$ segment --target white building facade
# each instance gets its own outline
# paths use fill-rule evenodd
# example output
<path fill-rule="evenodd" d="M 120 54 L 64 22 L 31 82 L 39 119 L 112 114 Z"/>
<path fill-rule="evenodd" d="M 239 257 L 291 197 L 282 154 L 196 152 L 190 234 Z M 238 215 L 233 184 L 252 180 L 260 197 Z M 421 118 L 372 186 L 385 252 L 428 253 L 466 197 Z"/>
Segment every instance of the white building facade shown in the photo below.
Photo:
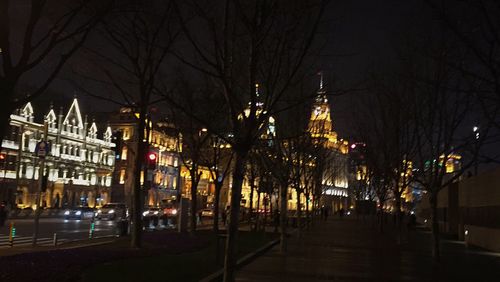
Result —
<path fill-rule="evenodd" d="M 46 175 L 47 183 L 41 193 L 39 205 L 43 207 L 62 208 L 80 206 L 98 207 L 110 201 L 112 176 L 115 160 L 114 143 L 112 143 L 112 134 L 110 126 L 99 132 L 96 122 L 88 122 L 86 116 L 83 120 L 78 101 L 75 97 L 65 115 L 62 110 L 57 116 L 54 110 L 50 109 L 40 122 L 35 121 L 33 106 L 29 103 L 10 117 L 10 133 L 4 137 L 0 159 L 0 177 L 2 177 L 0 188 L 0 201 L 4 201 L 13 207 L 23 208 L 36 206 L 36 199 L 41 187 L 40 159 L 35 153 L 36 144 L 42 140 L 49 142 L 51 148 L 45 159 L 44 175 Z"/>

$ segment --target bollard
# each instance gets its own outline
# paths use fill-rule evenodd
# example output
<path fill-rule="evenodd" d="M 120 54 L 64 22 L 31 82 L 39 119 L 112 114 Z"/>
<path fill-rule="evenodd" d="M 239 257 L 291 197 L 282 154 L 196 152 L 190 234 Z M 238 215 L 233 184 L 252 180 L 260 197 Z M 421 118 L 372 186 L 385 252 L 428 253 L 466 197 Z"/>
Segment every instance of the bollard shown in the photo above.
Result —
<path fill-rule="evenodd" d="M 57 246 L 57 233 L 54 233 L 53 238 L 53 246 Z"/>
<path fill-rule="evenodd" d="M 14 239 L 16 234 L 16 229 L 14 224 L 15 223 L 11 221 L 10 223 L 9 234 L 9 243 L 10 247 L 13 247 L 14 243 Z"/>
<path fill-rule="evenodd" d="M 89 233 L 89 239 L 93 239 L 93 236 L 95 227 L 95 223 L 92 221 L 90 226 Z"/>

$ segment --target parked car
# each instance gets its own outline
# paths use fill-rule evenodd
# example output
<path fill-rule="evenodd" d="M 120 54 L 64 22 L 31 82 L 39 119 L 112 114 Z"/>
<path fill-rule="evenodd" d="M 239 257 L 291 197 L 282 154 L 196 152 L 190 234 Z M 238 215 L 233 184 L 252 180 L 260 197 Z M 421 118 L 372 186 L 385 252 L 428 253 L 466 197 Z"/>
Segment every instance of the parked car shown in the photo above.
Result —
<path fill-rule="evenodd" d="M 125 204 L 121 203 L 108 203 L 101 207 L 96 213 L 96 217 L 98 220 L 105 219 L 113 220 L 116 219 L 123 219 L 128 217 L 128 210 Z"/>
<path fill-rule="evenodd" d="M 69 209 L 64 212 L 64 218 L 68 220 L 69 219 L 75 219 L 79 220 L 86 219 L 90 219 L 94 217 L 95 213 L 95 209 L 88 207 L 78 207 L 73 209 Z"/>

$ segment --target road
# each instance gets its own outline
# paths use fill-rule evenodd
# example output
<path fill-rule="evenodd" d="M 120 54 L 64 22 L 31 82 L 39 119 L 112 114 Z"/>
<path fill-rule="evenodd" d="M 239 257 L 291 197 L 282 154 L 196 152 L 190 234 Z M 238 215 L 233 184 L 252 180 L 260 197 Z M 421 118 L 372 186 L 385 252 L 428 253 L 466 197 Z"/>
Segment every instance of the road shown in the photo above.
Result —
<path fill-rule="evenodd" d="M 88 239 L 91 223 L 91 219 L 79 220 L 67 220 L 59 218 L 41 218 L 39 231 L 40 245 L 46 245 L 51 244 L 55 233 L 57 233 L 57 237 L 59 242 Z M 15 246 L 26 245 L 30 245 L 33 232 L 33 219 L 19 219 L 15 220 L 12 220 L 16 229 L 16 235 L 14 240 Z M 101 221 L 95 221 L 94 232 L 94 238 L 116 235 L 116 221 L 99 220 Z M 9 246 L 9 219 L 3 227 L 0 227 L 0 248 Z"/>

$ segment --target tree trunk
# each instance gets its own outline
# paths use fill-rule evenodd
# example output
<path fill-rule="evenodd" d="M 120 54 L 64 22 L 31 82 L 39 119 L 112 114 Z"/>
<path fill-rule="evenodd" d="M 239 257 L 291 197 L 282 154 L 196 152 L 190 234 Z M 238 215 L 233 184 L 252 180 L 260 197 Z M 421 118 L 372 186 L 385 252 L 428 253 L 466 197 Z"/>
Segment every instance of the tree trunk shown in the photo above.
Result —
<path fill-rule="evenodd" d="M 302 215 L 301 208 L 300 192 L 297 188 L 296 192 L 297 194 L 297 198 L 296 202 L 297 206 L 296 211 L 297 211 L 296 215 L 297 217 L 296 222 L 299 234 L 300 237 L 301 223 L 301 213 Z"/>
<path fill-rule="evenodd" d="M 234 281 L 234 275 L 236 268 L 236 248 L 238 228 L 239 222 L 238 223 L 240 209 L 241 193 L 245 169 L 246 157 L 246 152 L 239 152 L 235 151 L 235 165 L 233 173 L 233 178 L 231 198 L 231 206 L 229 218 L 229 224 L 227 230 L 227 234 L 226 249 L 224 265 L 224 282 L 230 282 Z"/>
<path fill-rule="evenodd" d="M 146 111 L 145 107 L 141 107 L 138 129 L 137 140 L 137 153 L 135 161 L 134 174 L 135 179 L 134 179 L 132 211 L 131 246 L 133 248 L 141 248 L 142 244 L 142 201 L 143 193 L 141 187 L 141 173 L 146 153 L 147 147 L 146 149 L 147 144 L 143 141 L 145 137 L 144 135 L 145 127 Z M 144 179 L 147 177 L 144 175 Z"/>
<path fill-rule="evenodd" d="M 281 233 L 280 240 L 281 238 L 280 247 L 280 251 L 282 254 L 286 253 L 287 249 L 287 213 L 288 191 L 288 186 L 286 185 L 281 185 L 280 198 L 280 219 Z"/>
<path fill-rule="evenodd" d="M 263 199 L 264 203 L 264 209 L 263 220 L 262 227 L 265 233 L 267 222 L 267 213 L 268 211 L 266 203 L 270 203 L 269 202 L 268 200 L 264 201 Z M 268 198 L 267 197 L 266 193 L 265 195 L 264 193 L 264 199 Z"/>
<path fill-rule="evenodd" d="M 260 193 L 257 193 L 257 204 L 256 209 L 255 224 L 255 231 L 259 230 L 260 224 L 259 225 L 260 215 Z"/>
<path fill-rule="evenodd" d="M 401 243 L 402 239 L 402 220 L 401 201 L 401 195 L 397 193 L 396 194 L 396 214 L 395 212 L 396 218 L 396 222 L 397 238 L 397 242 L 400 243 Z"/>
<path fill-rule="evenodd" d="M 220 206 L 219 208 L 220 202 L 220 194 L 222 186 L 222 182 L 216 181 L 215 184 L 215 190 L 214 209 L 213 226 L 213 230 L 216 235 L 219 231 L 219 227 L 218 229 L 219 223 L 219 216 Z"/>
<path fill-rule="evenodd" d="M 191 235 L 194 235 L 196 231 L 197 221 L 198 216 L 197 207 L 197 195 L 198 175 L 197 166 L 190 168 L 191 180 L 191 226 L 190 231 Z M 201 217 L 200 220 L 201 222 Z"/>
<path fill-rule="evenodd" d="M 255 180 L 254 179 L 253 172 L 251 172 L 250 187 L 250 195 L 249 212 L 249 219 L 251 219 L 253 215 L 253 208 L 254 210 L 253 202 L 255 186 L 254 184 Z"/>
<path fill-rule="evenodd" d="M 311 204 L 311 220 L 310 225 L 311 227 L 314 226 L 316 213 L 316 197 L 314 197 Z"/>
<path fill-rule="evenodd" d="M 383 233 L 384 217 L 383 205 L 381 203 L 379 210 L 379 215 L 378 220 L 379 218 L 379 228 L 381 233 Z"/>
<path fill-rule="evenodd" d="M 437 192 L 433 192 L 430 198 L 430 201 L 432 213 L 431 217 L 432 223 L 432 227 L 433 249 L 433 257 L 436 263 L 440 261 L 440 245 L 439 230 L 439 226 L 437 210 Z"/>
<path fill-rule="evenodd" d="M 306 196 L 306 222 L 308 228 L 309 226 L 310 221 L 309 223 L 310 216 L 309 205 L 310 197 L 308 193 Z"/>

